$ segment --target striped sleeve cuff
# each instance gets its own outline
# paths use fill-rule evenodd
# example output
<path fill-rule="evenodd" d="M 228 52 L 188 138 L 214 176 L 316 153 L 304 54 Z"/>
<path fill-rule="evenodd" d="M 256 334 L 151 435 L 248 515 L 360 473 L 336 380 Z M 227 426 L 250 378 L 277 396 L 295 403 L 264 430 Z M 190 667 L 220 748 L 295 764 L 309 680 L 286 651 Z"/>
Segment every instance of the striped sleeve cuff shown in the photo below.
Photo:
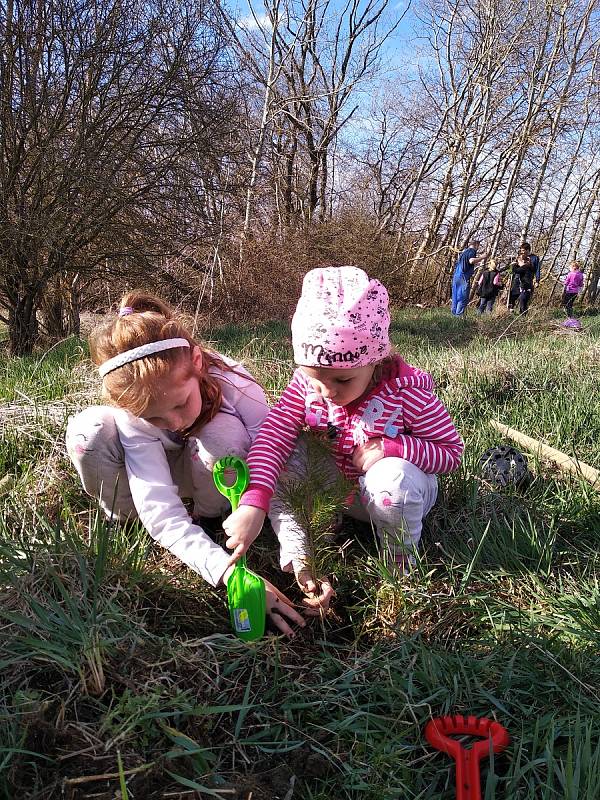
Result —
<path fill-rule="evenodd" d="M 272 495 L 272 491 L 262 487 L 251 485 L 249 489 L 243 494 L 239 504 L 240 506 L 245 505 L 251 506 L 259 508 L 268 513 Z"/>

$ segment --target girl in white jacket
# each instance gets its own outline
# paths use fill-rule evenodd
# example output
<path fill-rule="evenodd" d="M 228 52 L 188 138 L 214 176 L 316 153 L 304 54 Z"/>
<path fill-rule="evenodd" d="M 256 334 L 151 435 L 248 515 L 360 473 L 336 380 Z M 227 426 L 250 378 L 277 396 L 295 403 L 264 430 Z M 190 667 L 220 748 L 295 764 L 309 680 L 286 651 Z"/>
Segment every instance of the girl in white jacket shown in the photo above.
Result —
<path fill-rule="evenodd" d="M 229 503 L 215 488 L 211 472 L 216 461 L 225 455 L 246 455 L 268 411 L 264 392 L 243 367 L 197 343 L 167 305 L 154 296 L 133 291 L 123 297 L 118 314 L 96 329 L 90 337 L 91 356 L 103 380 L 103 395 L 111 405 L 89 407 L 69 420 L 66 437 L 68 451 L 87 493 L 96 498 L 109 518 L 123 520 L 138 517 L 151 536 L 214 586 L 226 582 L 232 570 L 230 555 L 213 541 L 195 520 L 202 516 L 216 516 L 229 511 Z M 283 594 L 267 582 L 267 610 L 277 628 L 288 635 L 294 635 L 286 619 L 304 626 L 304 620 Z M 193 497 L 194 507 L 191 518 L 180 498 Z"/>

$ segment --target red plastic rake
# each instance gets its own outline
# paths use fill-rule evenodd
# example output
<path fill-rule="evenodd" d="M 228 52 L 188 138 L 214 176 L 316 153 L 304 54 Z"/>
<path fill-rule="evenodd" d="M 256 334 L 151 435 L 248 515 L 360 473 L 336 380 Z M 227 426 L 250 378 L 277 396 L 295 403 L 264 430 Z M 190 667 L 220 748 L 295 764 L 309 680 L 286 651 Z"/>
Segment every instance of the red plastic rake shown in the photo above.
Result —
<path fill-rule="evenodd" d="M 427 740 L 434 748 L 452 756 L 456 764 L 456 800 L 481 800 L 480 771 L 480 761 L 492 752 L 500 753 L 508 746 L 510 739 L 508 732 L 502 725 L 489 719 L 472 716 L 453 715 L 441 717 L 432 720 L 426 725 L 424 733 Z M 468 749 L 464 748 L 460 741 L 449 737 L 462 735 L 484 737 Z"/>

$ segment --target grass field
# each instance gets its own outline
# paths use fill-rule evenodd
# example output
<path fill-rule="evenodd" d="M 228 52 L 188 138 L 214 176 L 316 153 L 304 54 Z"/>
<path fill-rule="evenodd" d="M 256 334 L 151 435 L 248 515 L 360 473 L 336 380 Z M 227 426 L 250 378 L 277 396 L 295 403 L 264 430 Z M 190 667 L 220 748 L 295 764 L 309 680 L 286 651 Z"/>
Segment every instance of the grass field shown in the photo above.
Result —
<path fill-rule="evenodd" d="M 482 767 L 482 795 L 485 800 L 599 800 L 600 788 L 600 491 L 546 463 L 530 460 L 533 478 L 526 488 L 498 491 L 479 478 L 478 456 L 500 440 L 487 422 L 494 417 L 600 469 L 600 316 L 584 316 L 584 334 L 558 334 L 550 317 L 532 313 L 530 319 L 453 320 L 447 311 L 414 310 L 395 314 L 391 338 L 406 360 L 430 371 L 467 444 L 462 469 L 442 479 L 439 501 L 427 520 L 419 566 L 411 577 L 395 580 L 386 572 L 369 531 L 351 524 L 337 558 L 335 604 L 329 619 L 313 622 L 292 641 L 271 637 L 249 646 L 229 635 L 224 592 L 210 588 L 149 539 L 138 526 L 110 530 L 79 486 L 62 444 L 67 414 L 96 400 L 99 386 L 81 341 L 69 340 L 36 357 L 0 362 L 0 504 L 0 797 L 10 800 L 102 798 L 179 798 L 348 800 L 449 800 L 455 796 L 453 762 L 427 745 L 422 728 L 433 715 L 457 713 L 491 716 L 507 727 L 513 739 L 507 751 Z M 250 329 L 228 328 L 210 331 L 210 341 L 221 351 L 244 359 L 274 398 L 293 369 L 287 325 L 274 323 Z M 251 552 L 251 563 L 296 597 L 289 578 L 278 572 L 274 537 L 265 531 Z"/>

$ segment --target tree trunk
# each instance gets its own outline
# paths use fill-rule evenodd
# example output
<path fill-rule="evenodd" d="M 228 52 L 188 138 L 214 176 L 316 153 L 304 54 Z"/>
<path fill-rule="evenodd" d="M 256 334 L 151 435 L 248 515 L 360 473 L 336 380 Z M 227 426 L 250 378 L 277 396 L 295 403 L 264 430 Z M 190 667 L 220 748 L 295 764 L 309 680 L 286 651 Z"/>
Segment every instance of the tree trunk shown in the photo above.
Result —
<path fill-rule="evenodd" d="M 597 219 L 595 229 L 593 233 L 592 242 L 588 264 L 588 278 L 586 287 L 582 295 L 582 299 L 587 299 L 591 305 L 595 305 L 600 299 L 600 219 Z"/>
<path fill-rule="evenodd" d="M 312 222 L 318 203 L 319 174 L 320 170 L 320 154 L 316 150 L 309 148 L 308 156 L 309 154 L 310 164 L 308 186 L 308 203 L 306 211 L 307 222 Z"/>
<path fill-rule="evenodd" d="M 589 279 L 586 294 L 588 300 L 591 305 L 596 305 L 600 299 L 600 260 L 595 261 L 590 269 Z"/>
<path fill-rule="evenodd" d="M 530 198 L 530 202 L 521 234 L 523 239 L 527 238 L 537 202 L 542 189 L 551 156 L 555 149 L 557 137 L 560 131 L 560 125 L 563 112 L 568 103 L 570 86 L 580 61 L 580 51 L 587 33 L 590 16 L 597 0 L 591 0 L 588 4 L 587 8 L 576 32 L 574 43 L 571 52 L 571 58 L 567 73 L 557 105 L 551 112 L 551 122 L 545 147 L 542 162 L 538 170 L 538 177 Z"/>
<path fill-rule="evenodd" d="M 81 296 L 79 275 L 75 275 L 71 282 L 67 313 L 67 327 L 68 335 L 76 336 L 80 336 L 81 330 L 80 308 Z"/>
<path fill-rule="evenodd" d="M 327 217 L 328 206 L 327 199 L 328 177 L 328 152 L 326 147 L 321 155 L 321 165 L 320 184 L 319 199 L 320 207 L 319 218 L 321 222 L 324 222 Z"/>
<path fill-rule="evenodd" d="M 452 156 L 441 186 L 439 190 L 437 199 L 431 212 L 429 220 L 416 254 L 415 259 L 417 261 L 424 257 L 431 244 L 435 240 L 453 194 L 453 178 L 455 166 L 455 161 L 454 156 Z M 396 251 L 394 251 L 394 256 L 396 255 Z"/>
<path fill-rule="evenodd" d="M 62 294 L 60 285 L 52 287 L 45 295 L 40 310 L 42 329 L 51 339 L 63 339 L 67 334 L 67 330 L 65 314 L 65 300 L 69 300 Z"/>
<path fill-rule="evenodd" d="M 293 203 L 294 191 L 294 176 L 295 162 L 298 145 L 297 129 L 291 128 L 291 137 L 292 143 L 291 150 L 288 151 L 285 158 L 285 183 L 284 196 L 285 218 L 286 227 L 290 227 L 295 210 Z"/>
<path fill-rule="evenodd" d="M 18 300 L 10 309 L 8 322 L 9 352 L 10 356 L 20 356 L 29 355 L 32 351 L 38 336 L 38 325 L 36 316 L 35 295 L 27 290 L 22 290 L 19 294 Z"/>
<path fill-rule="evenodd" d="M 249 236 L 257 182 L 268 128 L 271 121 L 273 89 L 279 73 L 280 65 L 276 65 L 276 38 L 278 34 L 279 16 L 279 0 L 273 0 L 272 6 L 267 9 L 271 26 L 271 31 L 268 54 L 268 69 L 264 84 L 264 92 L 261 116 L 256 143 L 250 154 L 251 169 L 246 192 L 244 220 L 240 237 L 238 254 L 240 267 L 243 264 L 245 245 Z"/>

